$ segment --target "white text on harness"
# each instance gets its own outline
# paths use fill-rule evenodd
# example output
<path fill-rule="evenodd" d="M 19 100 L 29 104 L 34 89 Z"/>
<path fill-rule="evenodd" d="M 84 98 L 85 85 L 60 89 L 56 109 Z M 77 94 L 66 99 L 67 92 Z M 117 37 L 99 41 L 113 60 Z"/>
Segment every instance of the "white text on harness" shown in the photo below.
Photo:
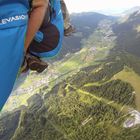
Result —
<path fill-rule="evenodd" d="M 27 15 L 21 15 L 17 16 L 13 16 L 8 18 L 2 19 L 0 20 L 0 24 L 5 24 L 15 21 L 21 20 L 25 20 L 27 17 Z"/>

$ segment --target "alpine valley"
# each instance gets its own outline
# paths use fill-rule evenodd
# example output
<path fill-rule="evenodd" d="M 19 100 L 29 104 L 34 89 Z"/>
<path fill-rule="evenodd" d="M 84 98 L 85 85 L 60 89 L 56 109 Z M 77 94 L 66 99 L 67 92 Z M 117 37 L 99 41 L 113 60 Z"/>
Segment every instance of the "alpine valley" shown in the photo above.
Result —
<path fill-rule="evenodd" d="M 72 23 L 76 28 L 76 32 L 71 37 L 67 37 L 64 39 L 63 48 L 58 56 L 50 60 L 46 59 L 43 59 L 49 63 L 49 68 L 41 74 L 37 74 L 36 72 L 28 72 L 30 73 L 20 75 L 16 82 L 14 90 L 7 102 L 0 116 L 0 139 L 3 140 L 140 140 L 140 9 L 133 10 L 130 12 L 126 13 L 119 17 L 108 16 L 97 13 L 83 13 L 71 15 Z"/>

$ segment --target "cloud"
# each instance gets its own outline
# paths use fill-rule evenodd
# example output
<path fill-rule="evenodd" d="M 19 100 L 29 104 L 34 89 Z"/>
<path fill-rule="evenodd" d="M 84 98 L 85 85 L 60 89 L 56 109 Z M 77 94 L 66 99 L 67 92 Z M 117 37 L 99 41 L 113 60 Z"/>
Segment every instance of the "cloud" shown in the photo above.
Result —
<path fill-rule="evenodd" d="M 75 12 L 90 11 L 106 10 L 112 10 L 117 11 L 117 8 L 119 12 L 120 9 L 126 9 L 136 6 L 140 6 L 140 0 L 65 0 L 67 4 L 67 6 L 70 12 Z"/>

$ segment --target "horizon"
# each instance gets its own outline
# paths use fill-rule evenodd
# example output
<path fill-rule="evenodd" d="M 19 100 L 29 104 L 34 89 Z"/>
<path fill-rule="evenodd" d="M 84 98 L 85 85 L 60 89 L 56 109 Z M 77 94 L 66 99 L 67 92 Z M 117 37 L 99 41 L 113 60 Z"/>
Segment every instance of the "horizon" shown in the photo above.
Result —
<path fill-rule="evenodd" d="M 70 14 L 74 13 L 91 12 L 96 12 L 104 14 L 111 15 L 123 13 L 123 12 L 133 8 L 135 7 L 139 7 L 140 5 L 140 0 L 127 0 L 127 2 L 125 1 L 117 0 L 111 1 L 113 0 L 87 0 L 85 1 L 77 0 L 73 3 L 69 0 L 65 0 L 68 9 Z"/>

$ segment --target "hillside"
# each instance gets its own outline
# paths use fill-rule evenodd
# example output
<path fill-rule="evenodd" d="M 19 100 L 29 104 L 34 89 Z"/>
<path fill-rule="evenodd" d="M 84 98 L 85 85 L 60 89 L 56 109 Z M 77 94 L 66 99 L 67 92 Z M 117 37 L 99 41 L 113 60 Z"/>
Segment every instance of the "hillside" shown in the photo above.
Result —
<path fill-rule="evenodd" d="M 65 37 L 63 44 L 63 47 L 61 51 L 59 57 L 58 55 L 57 59 L 62 59 L 65 55 L 69 53 L 73 53 L 77 52 L 82 48 L 83 42 L 84 40 L 88 39 L 91 34 L 95 31 L 98 26 L 99 23 L 104 20 L 111 20 L 113 23 L 117 18 L 112 17 L 110 16 L 106 16 L 102 14 L 91 12 L 92 13 L 88 13 L 72 14 L 71 16 L 71 20 L 72 26 L 73 24 L 76 29 L 76 33 L 70 37 Z"/>
<path fill-rule="evenodd" d="M 136 101 L 136 105 L 138 110 L 140 111 L 140 101 L 139 103 L 140 99 L 140 93 L 139 95 L 140 89 L 140 85 L 139 87 L 140 80 L 140 76 L 136 74 L 133 70 L 127 67 L 126 68 L 115 75 L 114 75 L 113 79 L 119 79 L 129 83 L 132 85 L 135 91 Z"/>
<path fill-rule="evenodd" d="M 140 33 L 139 35 L 140 31 L 140 15 L 139 11 L 133 13 L 128 16 L 127 20 L 124 20 L 126 21 L 122 23 L 118 23 L 114 24 L 113 29 L 113 31 L 117 37 L 116 47 L 115 48 L 116 50 L 125 51 L 129 53 L 133 54 L 140 57 L 140 50 L 139 52 L 140 46 Z"/>
<path fill-rule="evenodd" d="M 3 111 L 11 110 L 10 106 L 12 106 L 27 105 L 13 111 L 2 114 L 0 121 L 0 139 L 5 140 L 140 140 L 140 102 L 139 104 L 140 97 L 140 89 L 139 85 L 140 81 L 140 53 L 139 22 L 140 17 L 139 13 L 133 13 L 128 15 L 128 19 L 123 22 L 119 22 L 119 20 L 114 23 L 114 19 L 111 16 L 104 19 L 103 15 L 94 14 L 96 18 L 91 13 L 78 15 L 73 15 L 73 20 L 77 26 L 78 32 L 72 37 L 67 40 L 70 40 L 66 44 L 74 47 L 74 50 L 71 48 L 63 53 L 63 60 L 61 54 L 61 59 L 56 58 L 54 63 L 51 64 L 49 69 L 40 75 L 32 72 L 28 75 L 26 80 L 22 79 L 22 83 L 16 94 L 14 92 L 10 99 L 12 99 L 8 102 Z M 74 37 L 76 41 L 83 40 L 79 48 L 74 41 Z M 89 17 L 92 21 L 91 14 L 95 20 L 93 23 L 89 22 Z M 81 35 L 80 31 L 85 33 L 83 37 Z M 84 19 L 86 15 L 88 17 L 86 22 Z M 28 90 L 29 84 L 32 88 Z"/>
<path fill-rule="evenodd" d="M 135 108 L 135 98 L 134 89 L 128 82 L 124 82 L 121 80 L 112 80 L 107 82 L 104 77 L 111 79 L 113 75 L 111 76 L 108 72 L 109 65 L 104 65 L 101 70 L 100 66 L 90 66 L 82 69 L 75 75 L 66 79 L 52 88 L 48 93 L 44 90 L 42 90 L 43 95 L 45 93 L 44 99 L 41 99 L 41 95 L 35 95 L 28 100 L 28 107 L 22 110 L 18 127 L 15 132 L 12 140 L 27 140 L 25 139 L 36 140 L 40 139 L 43 140 L 51 140 L 49 139 L 59 140 L 63 139 L 67 140 L 71 139 L 72 140 L 82 139 L 81 140 L 90 139 L 94 137 L 95 140 L 109 140 L 107 139 L 116 140 L 116 139 L 123 140 L 126 138 L 129 140 L 135 140 L 135 138 L 139 139 L 140 137 L 139 133 L 140 129 L 135 126 L 135 130 L 131 131 L 131 128 L 127 129 L 124 128 L 123 125 L 126 120 L 129 116 L 128 111 L 129 108 Z M 121 68 L 120 66 L 116 69 L 111 68 L 112 73 L 117 73 Z M 10 131 L 7 135 L 11 135 Z"/>

